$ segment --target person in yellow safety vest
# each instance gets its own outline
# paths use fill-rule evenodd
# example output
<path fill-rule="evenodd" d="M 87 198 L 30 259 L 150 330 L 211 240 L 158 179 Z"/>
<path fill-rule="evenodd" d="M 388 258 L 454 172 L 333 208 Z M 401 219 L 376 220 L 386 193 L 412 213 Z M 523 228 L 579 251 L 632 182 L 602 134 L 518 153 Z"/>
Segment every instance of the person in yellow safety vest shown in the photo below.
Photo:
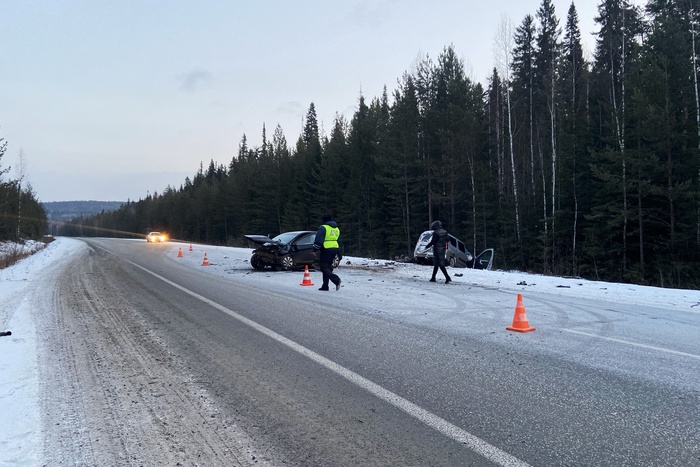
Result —
<path fill-rule="evenodd" d="M 332 218 L 332 214 L 323 214 L 322 219 L 323 223 L 319 228 L 316 234 L 313 248 L 315 253 L 319 251 L 319 257 L 320 269 L 323 275 L 323 283 L 319 290 L 324 291 L 329 291 L 329 281 L 335 285 L 336 291 L 340 289 L 341 284 L 341 280 L 337 275 L 333 273 L 333 261 L 339 252 L 339 246 L 340 230 L 337 224 Z"/>

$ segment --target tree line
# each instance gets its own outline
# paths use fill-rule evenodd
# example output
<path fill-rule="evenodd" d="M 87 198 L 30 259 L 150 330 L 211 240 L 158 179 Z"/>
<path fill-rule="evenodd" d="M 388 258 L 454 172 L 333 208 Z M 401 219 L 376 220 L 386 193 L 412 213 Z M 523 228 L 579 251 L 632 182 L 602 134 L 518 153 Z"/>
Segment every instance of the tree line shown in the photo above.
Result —
<path fill-rule="evenodd" d="M 698 247 L 700 243 L 700 101 L 698 97 L 697 0 L 649 0 L 644 11 L 624 0 L 601 0 L 598 6 L 596 45 L 592 58 L 584 57 L 577 11 L 573 2 L 561 23 L 550 0 L 543 0 L 534 15 L 527 15 L 515 28 L 504 19 L 495 36 L 495 67 L 485 87 L 469 78 L 453 46 L 447 46 L 435 59 L 427 55 L 398 79 L 396 89 L 369 100 L 360 94 L 353 118 L 336 117 L 329 134 L 320 134 L 314 103 L 309 106 L 302 134 L 291 147 L 278 125 L 270 140 L 263 125 L 261 146 L 249 147 L 245 134 L 233 159 L 226 165 L 211 161 L 181 185 L 125 204 L 121 209 L 77 220 L 80 233 L 131 232 L 168 231 L 173 239 L 243 246 L 245 233 L 275 234 L 290 230 L 317 228 L 322 212 L 332 212 L 342 228 L 344 254 L 388 258 L 410 258 L 418 236 L 437 218 L 476 252 L 488 247 L 496 248 L 495 267 L 594 279 L 679 287 L 700 286 Z"/>
<path fill-rule="evenodd" d="M 47 226 L 46 213 L 29 183 L 25 181 L 23 166 L 24 160 L 23 155 L 20 151 L 20 163 L 19 176 L 15 179 L 3 179 L 9 172 L 11 167 L 2 168 L 2 158 L 6 152 L 8 143 L 0 136 L 0 241 L 6 241 L 21 242 L 28 239 L 33 240 L 40 240 L 45 233 Z"/>

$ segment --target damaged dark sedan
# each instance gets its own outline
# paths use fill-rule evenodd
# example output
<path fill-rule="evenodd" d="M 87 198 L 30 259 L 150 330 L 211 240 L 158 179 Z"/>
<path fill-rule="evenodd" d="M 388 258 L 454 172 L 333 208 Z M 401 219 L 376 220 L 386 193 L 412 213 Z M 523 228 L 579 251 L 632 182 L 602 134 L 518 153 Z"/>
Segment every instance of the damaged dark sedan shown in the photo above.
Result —
<path fill-rule="evenodd" d="M 313 267 L 318 260 L 313 248 L 316 231 L 293 231 L 280 234 L 273 238 L 263 235 L 244 235 L 247 239 L 259 246 L 254 250 L 250 261 L 253 268 L 259 270 L 270 268 L 277 270 L 290 270 L 299 269 L 305 266 Z M 340 255 L 336 255 L 332 267 L 337 267 L 341 259 Z"/>

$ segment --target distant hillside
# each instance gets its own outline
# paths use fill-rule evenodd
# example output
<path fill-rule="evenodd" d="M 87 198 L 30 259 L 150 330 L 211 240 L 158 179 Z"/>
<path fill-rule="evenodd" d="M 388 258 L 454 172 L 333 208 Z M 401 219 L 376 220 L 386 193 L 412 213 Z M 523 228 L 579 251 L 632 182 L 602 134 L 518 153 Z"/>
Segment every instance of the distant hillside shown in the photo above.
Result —
<path fill-rule="evenodd" d="M 78 217 L 94 215 L 104 211 L 113 211 L 118 209 L 125 203 L 118 201 L 62 201 L 58 202 L 46 202 L 42 204 L 47 214 L 47 221 L 58 221 L 67 222 Z"/>

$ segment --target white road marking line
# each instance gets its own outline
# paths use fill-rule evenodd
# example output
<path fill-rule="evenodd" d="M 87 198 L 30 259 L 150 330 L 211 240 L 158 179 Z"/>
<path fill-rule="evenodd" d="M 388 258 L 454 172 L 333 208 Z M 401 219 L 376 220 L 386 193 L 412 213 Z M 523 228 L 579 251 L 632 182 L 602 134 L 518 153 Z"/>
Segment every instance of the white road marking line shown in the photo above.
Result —
<path fill-rule="evenodd" d="M 567 332 L 601 339 L 611 341 L 628 345 L 633 346 L 664 352 L 696 359 L 700 359 L 700 355 L 691 354 L 661 347 L 653 346 L 615 338 L 602 336 L 590 333 L 583 332 L 569 329 L 562 328 L 561 330 Z"/>
<path fill-rule="evenodd" d="M 465 445 L 476 453 L 500 466 L 509 467 L 529 467 L 527 463 L 509 454 L 434 414 L 393 393 L 352 371 L 269 329 L 213 301 L 171 281 L 129 260 L 125 261 L 170 285 L 207 304 L 219 310 L 314 361 L 401 410 L 450 438 Z"/>

